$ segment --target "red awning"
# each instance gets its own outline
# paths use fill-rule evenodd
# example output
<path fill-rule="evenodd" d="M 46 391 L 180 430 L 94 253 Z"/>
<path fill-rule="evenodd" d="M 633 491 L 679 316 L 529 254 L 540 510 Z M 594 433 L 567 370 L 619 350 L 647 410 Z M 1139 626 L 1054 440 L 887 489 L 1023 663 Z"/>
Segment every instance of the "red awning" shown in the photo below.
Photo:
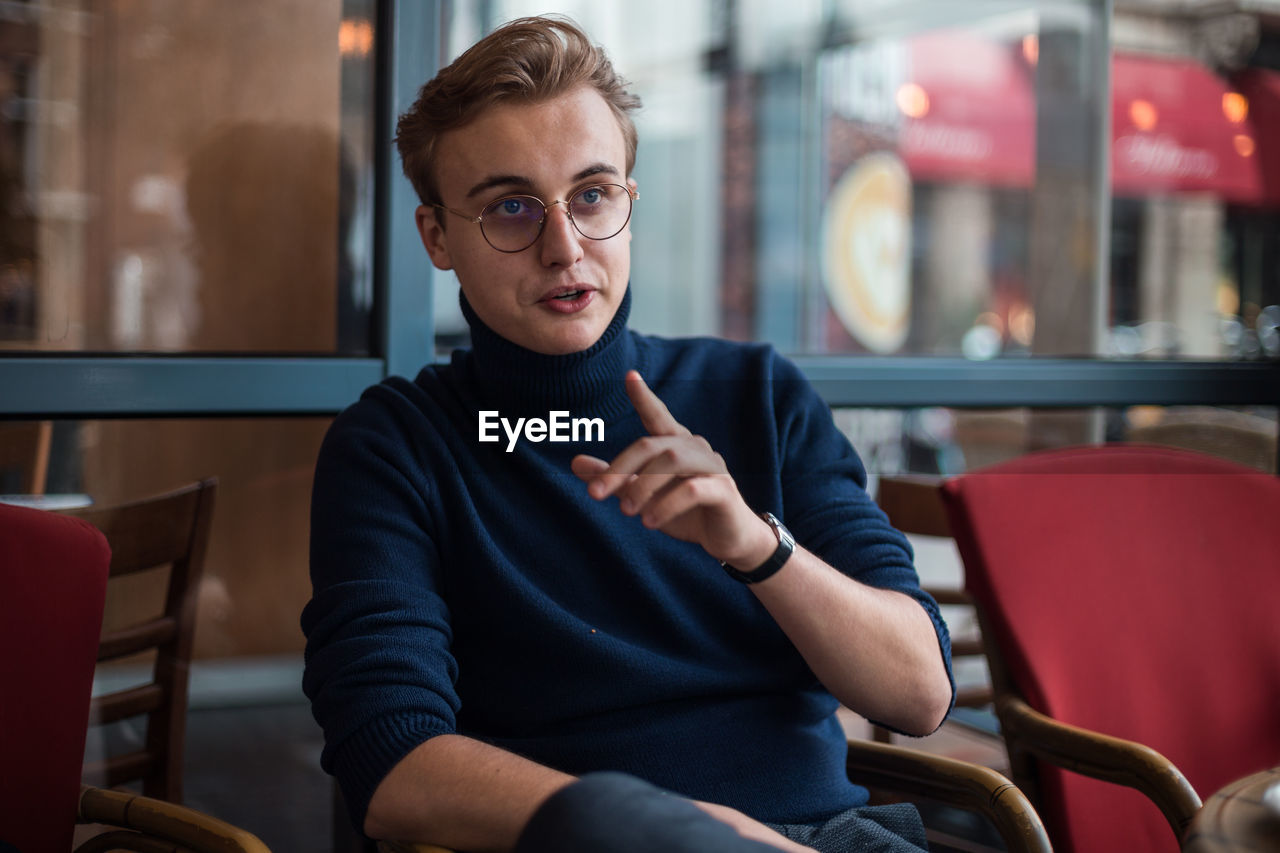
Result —
<path fill-rule="evenodd" d="M 1248 109 L 1248 121 L 1253 129 L 1257 152 L 1255 156 L 1262 184 L 1262 203 L 1280 207 L 1280 72 L 1258 68 L 1251 68 L 1233 77 L 1236 89 L 1245 97 Z"/>
<path fill-rule="evenodd" d="M 1280 204 L 1280 75 L 1258 69 L 1241 76 L 1236 87 L 1192 60 L 1119 54 L 1113 57 L 1112 152 L 1111 166 L 1113 191 L 1119 195 L 1206 192 L 1242 204 Z M 1022 45 L 1010 45 L 952 31 L 924 35 L 910 40 L 909 84 L 901 89 L 899 105 L 907 115 L 899 135 L 899 151 L 915 181 L 967 182 L 1028 187 L 1034 179 L 1036 110 L 1034 53 L 1025 57 Z"/>
<path fill-rule="evenodd" d="M 1169 192 L 1209 192 L 1235 202 L 1255 203 L 1263 199 L 1258 150 L 1244 97 L 1208 69 L 1190 60 L 1119 55 L 1113 57 L 1112 144 L 1112 183 L 1115 194 L 1136 195 Z"/>
<path fill-rule="evenodd" d="M 899 152 L 915 180 L 950 182 L 963 181 L 1015 186 L 1030 186 L 1035 168 L 1035 129 L 1034 70 L 1015 47 L 960 32 L 948 31 L 922 35 L 909 40 L 909 85 L 919 88 L 899 95 L 899 108 L 908 113 L 899 135 Z"/>

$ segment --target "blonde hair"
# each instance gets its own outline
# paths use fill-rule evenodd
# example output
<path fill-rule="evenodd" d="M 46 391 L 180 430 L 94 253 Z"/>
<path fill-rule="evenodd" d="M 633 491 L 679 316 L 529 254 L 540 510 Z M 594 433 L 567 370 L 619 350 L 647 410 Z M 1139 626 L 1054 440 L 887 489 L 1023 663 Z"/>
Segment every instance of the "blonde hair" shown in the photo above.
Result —
<path fill-rule="evenodd" d="M 404 171 L 424 205 L 441 202 L 434 169 L 436 144 L 445 132 L 464 126 L 494 104 L 515 102 L 534 103 L 557 97 L 581 85 L 590 85 L 604 98 L 620 125 L 626 146 L 626 171 L 629 176 L 634 163 L 638 135 L 629 113 L 641 106 L 639 98 L 625 90 L 628 84 L 615 71 L 603 49 L 593 44 L 582 30 L 568 18 L 545 16 L 516 19 L 498 28 L 472 46 L 423 87 L 411 108 L 398 119 L 396 140 Z"/>

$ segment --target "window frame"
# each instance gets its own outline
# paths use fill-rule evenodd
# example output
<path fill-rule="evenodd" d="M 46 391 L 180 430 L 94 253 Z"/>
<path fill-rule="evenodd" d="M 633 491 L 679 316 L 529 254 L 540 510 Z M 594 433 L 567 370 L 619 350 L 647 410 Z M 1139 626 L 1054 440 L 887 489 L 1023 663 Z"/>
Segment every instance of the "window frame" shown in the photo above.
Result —
<path fill-rule="evenodd" d="M 129 354 L 7 352 L 0 355 L 0 419 L 83 418 L 141 418 L 202 415 L 253 417 L 336 414 L 356 399 L 364 388 L 392 374 L 413 374 L 433 358 L 434 326 L 430 297 L 434 271 L 421 245 L 411 213 L 418 203 L 410 184 L 401 176 L 393 142 L 396 117 L 411 105 L 421 85 L 439 66 L 444 0 L 379 0 L 377 5 L 376 48 L 373 261 L 374 303 L 371 357 Z"/>

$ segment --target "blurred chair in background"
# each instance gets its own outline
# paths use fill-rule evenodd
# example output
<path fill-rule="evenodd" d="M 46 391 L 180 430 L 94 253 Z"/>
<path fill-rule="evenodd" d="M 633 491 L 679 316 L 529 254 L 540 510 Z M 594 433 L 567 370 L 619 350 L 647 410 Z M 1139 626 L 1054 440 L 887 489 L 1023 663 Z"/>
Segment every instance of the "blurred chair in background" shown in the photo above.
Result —
<path fill-rule="evenodd" d="M 89 754 L 84 773 L 86 782 L 112 787 L 141 780 L 143 794 L 175 803 L 183 802 L 182 775 L 188 699 L 188 679 L 196 618 L 197 595 L 210 528 L 217 480 L 213 478 L 154 497 L 113 507 L 70 510 L 67 514 L 89 522 L 104 534 L 111 548 L 110 575 L 114 584 L 126 581 L 128 576 L 169 566 L 162 612 L 131 615 L 130 625 L 103 633 L 98 650 L 98 662 L 112 661 L 149 652 L 155 653 L 149 682 L 92 698 L 90 722 L 101 727 L 146 714 L 146 733 L 138 749 L 101 758 Z M 142 600 L 143 596 L 130 596 L 131 601 Z"/>
<path fill-rule="evenodd" d="M 1280 598 L 1280 479 L 1198 453 L 1155 447 L 1115 445 L 1041 452 L 954 478 L 942 486 L 952 528 L 964 562 L 967 588 L 977 603 L 1014 779 L 1039 807 L 1057 849 L 1070 851 L 1173 849 L 1205 795 L 1249 773 L 1280 763 L 1280 622 L 1275 611 Z"/>
<path fill-rule="evenodd" d="M 51 443 L 52 423 L 48 421 L 0 423 L 0 492 L 10 491 L 28 495 L 43 495 L 45 490 Z"/>
<path fill-rule="evenodd" d="M 1131 423 L 1126 434 L 1127 441 L 1180 448 L 1218 457 L 1269 473 L 1276 473 L 1278 432 L 1276 420 L 1245 412 L 1213 407 L 1189 407 L 1161 408 L 1138 407 L 1130 412 L 1129 419 Z"/>
<path fill-rule="evenodd" d="M 104 536 L 84 521 L 29 508 L 0 505 L 0 648 L 0 681 L 5 687 L 0 713 L 0 842 L 27 853 L 62 853 L 71 849 L 76 822 L 106 825 L 109 829 L 78 847 L 79 852 L 187 850 L 197 853 L 267 853 L 267 849 L 255 836 L 193 810 L 126 792 L 104 791 L 79 785 L 89 706 L 111 554 Z"/>
<path fill-rule="evenodd" d="M 1014 409 L 988 409 L 968 410 L 962 409 L 954 411 L 953 440 L 963 455 L 964 469 L 971 470 L 1024 455 L 1032 446 L 1033 436 L 1032 411 L 1024 408 Z"/>

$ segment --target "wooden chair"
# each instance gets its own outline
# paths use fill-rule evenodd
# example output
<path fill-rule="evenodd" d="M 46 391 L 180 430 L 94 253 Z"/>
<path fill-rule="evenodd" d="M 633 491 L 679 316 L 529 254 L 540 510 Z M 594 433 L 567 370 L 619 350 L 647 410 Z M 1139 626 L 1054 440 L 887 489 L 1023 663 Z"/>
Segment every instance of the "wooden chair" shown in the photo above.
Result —
<path fill-rule="evenodd" d="M 107 791 L 81 786 L 80 780 L 92 685 L 111 555 L 104 535 L 82 520 L 28 508 L 0 505 L 0 648 L 0 681 L 6 688 L 0 712 L 0 848 L 36 853 L 71 850 L 76 822 L 103 824 L 108 830 L 77 847 L 77 853 L 188 851 L 195 853 L 270 853 L 254 835 L 188 808 L 126 792 Z"/>
<path fill-rule="evenodd" d="M 102 636 L 98 651 L 99 663 L 154 650 L 155 657 L 150 682 L 93 698 L 90 723 L 103 726 L 146 714 L 146 741 L 141 749 L 89 761 L 85 766 L 85 779 L 111 788 L 141 779 L 143 794 L 175 803 L 181 803 L 189 671 L 196 617 L 197 593 L 208 540 L 217 481 L 213 478 L 155 497 L 113 507 L 77 509 L 66 513 L 89 522 L 104 533 L 113 551 L 110 568 L 112 580 L 169 565 L 167 588 L 162 612 Z"/>
<path fill-rule="evenodd" d="M 47 421 L 16 423 L 0 423 L 0 474 L 16 470 L 18 475 L 17 490 L 26 495 L 44 495 L 45 489 L 53 423 Z"/>
<path fill-rule="evenodd" d="M 944 483 L 943 495 L 966 572 L 966 585 L 977 603 L 1014 779 L 1037 804 L 1058 850 L 1174 849 L 1205 794 L 1252 772 L 1280 764 L 1280 620 L 1275 617 L 1280 594 L 1280 525 L 1280 478 L 1191 452 L 1137 444 L 1046 451 L 963 475 Z"/>
<path fill-rule="evenodd" d="M 849 777 L 877 792 L 892 792 L 899 799 L 924 799 L 983 815 L 994 825 L 1010 853 L 1048 853 L 1052 848 L 1038 815 L 1022 792 L 1005 777 L 989 768 L 900 746 L 861 740 L 850 740 L 847 762 Z M 378 853 L 453 853 L 448 849 L 433 845 L 400 841 L 382 841 L 377 844 Z"/>

